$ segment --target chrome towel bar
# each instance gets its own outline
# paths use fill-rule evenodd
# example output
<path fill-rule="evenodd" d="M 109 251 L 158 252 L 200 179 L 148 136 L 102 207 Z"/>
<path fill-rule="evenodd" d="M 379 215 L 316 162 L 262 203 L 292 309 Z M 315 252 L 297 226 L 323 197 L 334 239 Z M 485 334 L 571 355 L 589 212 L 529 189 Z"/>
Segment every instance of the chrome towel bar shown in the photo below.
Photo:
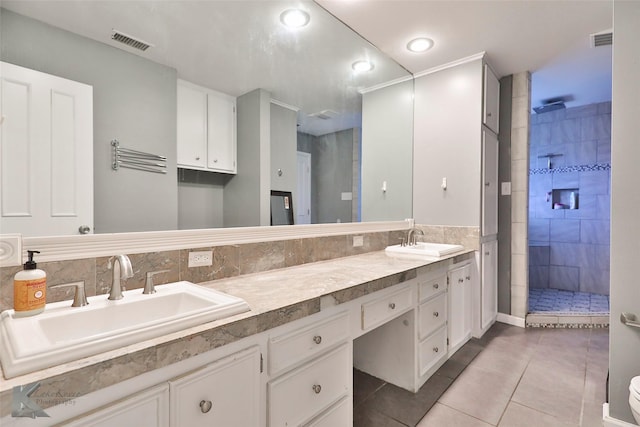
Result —
<path fill-rule="evenodd" d="M 120 146 L 119 141 L 114 139 L 111 143 L 113 154 L 112 169 L 117 170 L 120 168 L 126 168 L 165 174 L 167 173 L 166 157 L 164 156 L 153 154 L 126 148 Z"/>

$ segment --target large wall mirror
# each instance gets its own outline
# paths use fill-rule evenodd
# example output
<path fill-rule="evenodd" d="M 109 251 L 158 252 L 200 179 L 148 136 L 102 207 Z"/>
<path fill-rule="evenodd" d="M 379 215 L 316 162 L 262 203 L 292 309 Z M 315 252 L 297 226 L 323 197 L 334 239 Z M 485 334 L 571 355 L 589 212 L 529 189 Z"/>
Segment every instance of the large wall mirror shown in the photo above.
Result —
<path fill-rule="evenodd" d="M 75 194 L 93 205 L 90 233 L 109 233 L 270 225 L 270 191 L 287 191 L 293 193 L 295 223 L 329 223 L 378 220 L 401 220 L 411 216 L 411 159 L 376 165 L 387 160 L 390 143 L 410 154 L 412 129 L 412 75 L 314 2 L 304 1 L 61 1 L 2 1 L 0 12 L 1 61 L 89 85 L 93 91 L 93 194 Z M 182 80 L 235 98 L 237 113 L 237 170 L 235 175 L 178 167 L 176 153 L 178 80 Z M 166 157 L 165 174 L 123 168 L 113 171 L 111 143 L 115 138 L 125 147 Z M 393 202 L 393 210 L 384 205 L 390 194 L 379 190 L 386 178 L 367 178 L 389 168 L 388 177 L 409 173 L 401 185 L 406 203 Z M 283 23 L 282 12 L 295 8 L 301 9 L 310 21 L 300 28 L 287 28 Z M 114 31 L 150 46 L 143 51 L 112 39 Z M 33 233 L 30 229 L 12 230 L 30 236 L 78 233 L 44 229 Z M 357 61 L 367 61 L 374 67 L 369 71 L 354 70 Z M 400 86 L 402 91 L 385 95 L 385 91 Z M 400 110 L 407 121 L 394 119 Z M 376 156 L 377 148 L 385 146 L 385 152 Z M 372 93 L 369 107 L 362 103 Z"/>

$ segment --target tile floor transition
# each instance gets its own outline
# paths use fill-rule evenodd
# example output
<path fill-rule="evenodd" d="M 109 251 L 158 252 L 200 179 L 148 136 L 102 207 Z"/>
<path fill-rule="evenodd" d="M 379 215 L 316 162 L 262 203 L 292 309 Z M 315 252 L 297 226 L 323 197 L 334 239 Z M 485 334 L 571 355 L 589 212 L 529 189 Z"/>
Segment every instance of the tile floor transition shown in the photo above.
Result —
<path fill-rule="evenodd" d="M 543 289 L 529 288 L 529 313 L 545 313 L 552 312 L 562 314 L 609 314 L 609 297 L 606 295 L 602 295 L 583 292 L 577 292 L 555 289 Z"/>
<path fill-rule="evenodd" d="M 449 359 L 425 384 L 418 393 L 414 394 L 354 369 L 354 427 L 403 427 L 407 426 L 428 427 L 582 427 L 601 426 L 601 422 L 608 366 L 608 328 L 568 329 L 521 328 L 497 323 L 480 339 L 472 339 Z"/>

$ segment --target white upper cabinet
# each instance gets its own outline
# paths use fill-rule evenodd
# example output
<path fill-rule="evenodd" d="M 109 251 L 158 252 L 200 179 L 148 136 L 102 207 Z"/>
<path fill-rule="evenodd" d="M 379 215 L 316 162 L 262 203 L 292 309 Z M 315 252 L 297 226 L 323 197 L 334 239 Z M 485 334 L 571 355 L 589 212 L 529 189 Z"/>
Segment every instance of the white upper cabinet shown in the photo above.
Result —
<path fill-rule="evenodd" d="M 499 131 L 499 96 L 500 88 L 499 80 L 486 63 L 484 66 L 484 85 L 483 120 L 483 124 L 493 131 L 497 134 Z"/>
<path fill-rule="evenodd" d="M 0 155 L 1 217 L 3 233 L 20 233 L 24 236 L 68 235 L 93 232 L 93 87 L 85 84 L 7 63 L 0 62 Z"/>
<path fill-rule="evenodd" d="M 237 173 L 236 158 L 236 99 L 225 94 L 192 84 L 182 80 L 178 80 L 177 93 L 177 161 L 178 167 L 183 168 L 210 171 L 233 174 Z"/>

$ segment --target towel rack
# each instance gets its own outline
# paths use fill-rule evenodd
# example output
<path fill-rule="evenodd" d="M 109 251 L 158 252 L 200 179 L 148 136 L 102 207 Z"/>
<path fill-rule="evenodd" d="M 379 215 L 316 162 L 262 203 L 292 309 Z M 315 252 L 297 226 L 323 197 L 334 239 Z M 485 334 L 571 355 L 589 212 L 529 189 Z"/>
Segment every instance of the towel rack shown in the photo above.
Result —
<path fill-rule="evenodd" d="M 111 143 L 113 155 L 112 169 L 117 170 L 120 168 L 126 168 L 150 172 L 166 174 L 167 173 L 166 166 L 167 157 L 158 155 L 121 147 L 119 141 L 115 139 L 110 142 Z"/>

